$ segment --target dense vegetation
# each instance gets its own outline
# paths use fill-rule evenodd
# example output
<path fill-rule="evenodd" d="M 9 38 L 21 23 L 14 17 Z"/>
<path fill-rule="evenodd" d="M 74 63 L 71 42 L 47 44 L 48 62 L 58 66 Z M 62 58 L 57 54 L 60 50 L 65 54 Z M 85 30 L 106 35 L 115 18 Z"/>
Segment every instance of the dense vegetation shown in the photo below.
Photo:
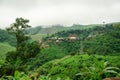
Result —
<path fill-rule="evenodd" d="M 53 25 L 49 27 L 43 28 L 42 26 L 38 26 L 34 28 L 27 29 L 27 32 L 30 36 L 31 34 L 32 39 L 35 40 L 41 40 L 41 38 L 51 35 L 55 33 L 63 31 L 76 30 L 81 30 L 91 28 L 97 26 L 95 25 L 85 25 L 75 24 L 71 26 L 69 26 L 65 27 L 67 26 L 57 25 Z M 102 26 L 102 25 L 101 24 L 101 26 Z"/>
<path fill-rule="evenodd" d="M 29 79 L 36 80 L 67 80 L 102 80 L 103 78 L 110 77 L 120 77 L 120 69 L 119 71 L 120 65 L 119 57 L 120 53 L 120 23 L 112 23 L 104 25 L 74 25 L 71 27 L 65 27 L 58 25 L 51 28 L 44 28 L 40 27 L 32 28 L 30 28 L 29 24 L 28 26 L 29 20 L 21 18 L 17 18 L 16 21 L 5 30 L 0 30 L 1 34 L 0 35 L 0 51 L 1 55 L 4 55 L 5 59 L 5 60 L 0 58 L 0 76 L 2 80 L 31 80 Z M 42 40 L 40 35 L 44 36 L 43 41 L 39 41 L 37 40 Z M 70 38 L 71 36 L 76 37 L 75 39 L 71 40 Z M 9 46 L 9 44 L 15 46 L 13 47 Z M 27 30 L 28 34 L 25 34 Z M 47 33 L 45 32 L 43 31 L 47 31 Z"/>
<path fill-rule="evenodd" d="M 119 37 L 120 33 L 119 30 L 120 32 L 120 25 L 119 27 L 115 26 L 119 24 L 114 24 L 112 26 L 108 26 L 104 29 L 109 30 L 104 32 L 105 33 L 102 33 L 94 38 L 93 38 L 89 40 L 85 40 L 84 44 L 85 46 L 85 48 L 91 55 L 92 53 L 95 54 L 110 55 L 119 55 L 120 49 L 120 35 Z"/>
<path fill-rule="evenodd" d="M 66 52 L 67 54 L 66 50 L 62 50 L 64 49 L 58 46 L 54 46 L 56 45 L 52 46 L 51 46 L 48 48 L 41 49 L 40 53 L 38 53 L 36 57 L 29 60 L 29 62 L 27 62 L 28 67 L 28 71 L 29 69 L 31 71 L 32 69 L 32 71 L 38 68 L 44 64 L 45 63 L 51 60 L 55 59 L 62 58 L 62 57 L 67 55 Z"/>
<path fill-rule="evenodd" d="M 42 74 L 47 75 L 49 74 L 53 80 L 57 79 L 59 77 L 63 80 L 67 78 L 69 78 L 73 80 L 84 80 L 85 77 L 85 80 L 90 80 L 88 79 L 97 80 L 102 80 L 102 78 L 109 77 L 117 76 L 116 75 L 117 71 L 116 74 L 113 70 L 113 73 L 108 71 L 108 74 L 106 71 L 105 73 L 103 72 L 105 68 L 110 67 L 112 66 L 117 67 L 119 66 L 120 68 L 120 62 L 118 62 L 120 58 L 120 57 L 116 56 L 102 56 L 94 55 L 96 56 L 82 55 L 77 55 L 73 56 L 67 56 L 61 59 L 54 60 L 47 63 L 40 67 L 37 71 Z M 110 70 L 110 69 L 111 68 L 107 69 Z M 117 69 L 112 69 L 115 70 Z"/>
<path fill-rule="evenodd" d="M 25 70 L 26 65 L 23 65 L 28 61 L 29 61 L 30 58 L 34 57 L 39 53 L 40 49 L 39 50 L 39 45 L 34 42 L 30 43 L 29 42 L 29 37 L 25 35 L 24 31 L 25 29 L 30 27 L 28 24 L 29 20 L 21 18 L 17 18 L 15 22 L 16 23 L 14 23 L 8 28 L 7 29 L 8 32 L 15 35 L 16 37 L 17 42 L 16 45 L 16 51 L 12 51 L 7 53 L 6 56 L 5 63 L 4 63 L 2 67 L 1 65 L 0 71 L 0 73 L 1 71 L 0 76 L 9 75 L 13 75 L 16 70 L 22 71 L 26 71 Z"/>
<path fill-rule="evenodd" d="M 15 46 L 16 44 L 16 40 L 14 35 L 8 33 L 7 31 L 3 30 L 0 29 L 0 41 L 1 43 L 5 42 L 11 44 L 9 45 Z"/>
<path fill-rule="evenodd" d="M 12 46 L 11 46 L 7 43 L 0 43 L 0 58 L 4 59 L 6 55 L 7 52 L 15 50 L 16 49 Z"/>
<path fill-rule="evenodd" d="M 64 41 L 63 41 L 59 43 L 58 43 L 53 44 L 64 48 L 69 52 L 67 53 L 74 53 L 72 52 L 76 53 L 80 51 L 81 49 L 81 44 L 83 48 L 83 51 L 88 53 L 89 54 L 93 54 L 108 55 L 117 55 L 115 54 L 119 55 L 120 49 L 120 34 L 119 30 L 120 32 L 120 27 L 116 27 L 120 24 L 119 23 L 115 23 L 113 24 L 106 24 L 105 27 L 101 26 L 97 26 L 93 28 L 89 28 L 85 30 L 75 30 L 65 31 L 59 32 L 45 38 L 44 39 L 44 40 L 48 40 L 48 39 L 56 37 L 57 38 L 62 38 L 60 37 L 64 38 Z M 67 36 L 68 37 L 72 35 L 77 35 L 78 39 L 76 40 L 70 41 L 72 40 L 66 40 Z M 52 42 L 48 43 L 51 44 L 51 43 Z"/>

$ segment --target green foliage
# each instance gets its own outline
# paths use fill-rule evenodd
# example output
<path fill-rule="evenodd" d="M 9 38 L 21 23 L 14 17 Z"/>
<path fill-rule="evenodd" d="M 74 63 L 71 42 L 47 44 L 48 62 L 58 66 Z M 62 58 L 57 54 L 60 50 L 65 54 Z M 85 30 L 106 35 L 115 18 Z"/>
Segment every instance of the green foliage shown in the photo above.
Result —
<path fill-rule="evenodd" d="M 19 71 L 15 71 L 14 76 L 14 80 L 30 80 L 30 77 L 22 72 L 20 73 Z"/>
<path fill-rule="evenodd" d="M 0 43 L 0 58 L 6 59 L 5 58 L 5 56 L 7 52 L 15 50 L 15 48 L 14 47 L 9 45 L 10 44 L 4 43 Z"/>
<path fill-rule="evenodd" d="M 74 30 L 81 30 L 91 28 L 97 26 L 95 25 L 83 25 L 75 24 L 73 25 L 68 27 L 60 25 L 54 25 L 50 27 L 42 28 L 42 26 L 38 26 L 34 28 L 29 29 L 28 28 L 27 33 L 32 35 L 30 36 L 35 40 L 41 40 L 41 38 L 43 38 L 47 36 L 48 34 L 49 36 L 55 33 L 59 32 L 63 33 L 64 35 L 63 36 L 67 35 L 68 34 L 64 33 L 65 31 Z M 63 32 L 61 32 L 61 31 L 62 31 Z"/>
<path fill-rule="evenodd" d="M 49 27 L 43 28 L 42 26 L 38 26 L 34 28 L 28 29 L 27 31 L 28 33 L 33 35 L 40 34 L 52 34 L 62 31 L 76 30 L 79 29 L 86 29 L 91 28 L 97 26 L 95 25 L 86 25 L 74 24 L 74 25 L 66 27 L 67 26 L 59 25 L 53 25 Z"/>
<path fill-rule="evenodd" d="M 1 80 L 30 80 L 30 77 L 23 72 L 15 71 L 15 72 L 13 76 L 6 76 L 0 79 Z"/>
<path fill-rule="evenodd" d="M 120 47 L 119 32 L 120 34 L 119 24 L 115 25 L 115 23 L 113 24 L 106 24 L 104 28 L 103 25 L 97 26 L 93 28 L 89 28 L 84 30 L 74 30 L 64 31 L 58 32 L 49 36 L 45 38 L 44 39 L 44 40 L 49 42 L 49 38 L 54 38 L 54 37 L 58 38 L 62 38 L 65 40 L 61 41 L 63 42 L 57 43 L 54 45 L 57 45 L 64 48 L 68 53 L 69 54 L 75 54 L 79 52 L 80 52 L 81 48 L 83 48 L 83 51 L 86 52 L 91 55 L 92 54 L 110 55 L 118 55 L 120 51 Z M 79 39 L 77 40 L 71 41 L 67 39 L 70 35 L 77 35 Z M 55 44 L 54 43 L 53 41 L 53 45 Z M 81 43 L 82 40 L 82 45 Z"/>
<path fill-rule="evenodd" d="M 92 78 L 97 78 L 98 76 L 98 78 L 113 77 L 117 75 L 115 71 L 119 71 L 117 67 L 117 65 L 116 66 L 114 65 L 114 61 L 116 65 L 117 64 L 119 64 L 119 62 L 115 62 L 117 60 L 119 60 L 119 56 L 105 56 L 107 57 L 102 56 L 94 55 L 96 56 L 82 55 L 77 55 L 73 56 L 67 56 L 61 59 L 54 60 L 47 63 L 46 63 L 37 70 L 41 74 L 45 75 L 49 74 L 52 80 L 57 79 L 57 77 L 59 77 L 63 80 L 68 77 L 73 80 L 83 80 L 83 78 L 87 77 L 88 78 L 84 80 L 87 80 L 91 78 L 93 79 L 92 80 L 94 79 Z M 83 76 L 75 75 L 78 73 L 84 73 L 87 75 Z M 108 66 L 115 66 L 115 67 L 110 67 Z M 108 65 L 107 63 L 108 61 Z"/>
<path fill-rule="evenodd" d="M 16 37 L 17 42 L 16 49 L 17 51 L 19 48 L 20 44 L 29 39 L 27 38 L 29 37 L 25 36 L 24 30 L 25 32 L 25 29 L 32 27 L 28 25 L 29 21 L 29 20 L 21 18 L 16 18 L 16 19 L 15 23 L 11 24 L 10 27 L 6 28 L 6 30 L 10 33 L 15 35 Z"/>
<path fill-rule="evenodd" d="M 19 71 L 26 71 L 26 69 L 24 69 L 28 66 L 26 65 L 25 65 L 30 59 L 34 57 L 40 52 L 40 48 L 38 44 L 36 43 L 30 43 L 25 46 L 24 47 L 24 48 L 19 49 L 22 51 L 16 51 L 8 52 L 6 55 L 6 64 L 4 64 L 1 70 L 3 70 L 3 74 L 2 72 L 1 75 L 5 74 L 9 75 L 13 75 L 14 71 L 18 70 Z"/>
<path fill-rule="evenodd" d="M 101 34 L 101 35 L 96 36 L 96 37 L 89 40 L 85 40 L 84 43 L 84 49 L 90 54 L 95 54 L 110 55 L 119 55 L 120 49 L 120 42 L 119 37 L 120 33 L 119 29 L 120 31 L 119 25 L 118 27 L 114 27 L 114 25 L 112 26 L 106 26 L 106 28 L 105 29 L 109 31 L 105 31 L 107 32 Z"/>
<path fill-rule="evenodd" d="M 13 57 L 16 59 L 5 59 L 9 61 L 5 61 L 5 62 L 2 66 L 0 70 L 1 71 L 0 76 L 9 75 L 7 76 L 11 75 L 14 75 L 14 72 L 17 70 L 22 71 L 26 71 L 24 70 L 25 66 L 26 65 L 22 65 L 23 61 L 20 59 L 16 57 L 17 58 Z M 11 53 L 12 53 L 12 52 L 11 51 Z M 11 58 L 11 57 L 10 56 L 10 58 Z"/>
<path fill-rule="evenodd" d="M 13 46 L 17 45 L 16 44 L 16 40 L 14 35 L 8 33 L 7 31 L 3 30 L 0 29 L 0 43 L 4 43 L 2 42 L 7 43 L 8 43 Z"/>
<path fill-rule="evenodd" d="M 49 59 L 53 59 L 60 58 L 64 56 L 65 56 L 66 52 L 63 48 L 55 45 L 53 45 L 48 48 L 42 49 L 41 52 L 43 54 L 46 56 L 48 56 Z"/>
<path fill-rule="evenodd" d="M 4 61 L 0 59 L 0 69 L 1 67 L 4 63 Z"/>
<path fill-rule="evenodd" d="M 87 63 L 87 66 L 85 63 L 84 67 L 80 70 L 80 73 L 76 74 L 77 76 L 80 75 L 80 79 L 85 80 L 102 80 L 103 76 L 106 77 L 104 76 L 108 77 L 110 76 L 106 76 L 110 73 L 113 74 L 117 74 L 118 72 L 116 71 L 120 69 L 119 68 L 113 67 L 109 67 L 107 62 L 102 61 L 104 60 L 99 61 L 98 59 L 93 59 L 93 62 L 91 63 L 94 63 L 90 66 L 89 67 Z"/>
<path fill-rule="evenodd" d="M 81 37 L 86 37 L 90 32 L 90 30 L 89 29 L 81 30 L 77 29 L 79 30 L 74 30 L 64 31 L 58 32 L 50 36 L 51 37 L 69 37 L 71 35 L 78 35 L 79 37 L 83 36 Z"/>
<path fill-rule="evenodd" d="M 41 75 L 39 79 L 40 80 L 51 80 L 51 79 L 48 74 L 47 76 Z"/>
<path fill-rule="evenodd" d="M 45 76 L 46 75 L 40 75 L 39 80 L 52 80 L 49 75 Z M 53 79 L 55 80 L 64 80 L 62 79 L 59 77 L 57 79 Z M 70 78 L 68 77 L 64 79 L 65 80 L 70 80 Z"/>
<path fill-rule="evenodd" d="M 24 32 L 26 28 L 29 28 L 30 27 L 27 23 L 30 21 L 22 18 L 17 18 L 15 23 L 14 23 L 8 28 L 7 29 L 8 32 L 11 33 L 15 35 L 17 40 L 16 51 L 12 51 L 7 53 L 6 56 L 5 64 L 4 64 L 0 70 L 0 71 L 4 71 L 0 73 L 0 76 L 7 75 L 13 75 L 16 70 L 21 71 L 25 71 L 26 64 L 25 66 L 25 64 L 28 60 L 29 62 L 29 59 L 36 56 L 40 51 L 40 46 L 35 42 L 31 43 L 30 44 L 28 40 L 28 36 L 26 36 Z"/>
<path fill-rule="evenodd" d="M 66 53 L 68 52 L 66 51 L 62 48 L 58 46 L 54 45 L 53 45 L 48 48 L 41 49 L 41 52 L 37 54 L 38 55 L 34 58 L 32 58 L 29 60 L 30 61 L 26 63 L 29 65 L 29 70 L 33 70 L 38 68 L 38 67 L 43 65 L 45 63 L 51 60 L 61 58 L 67 55 Z"/>
<path fill-rule="evenodd" d="M 85 25 L 87 26 L 82 25 L 78 25 L 76 24 L 71 27 L 64 27 L 60 25 L 55 26 L 48 28 L 44 28 L 38 27 L 27 30 L 26 30 L 26 29 L 30 27 L 28 24 L 29 20 L 28 20 L 21 18 L 17 18 L 15 22 L 6 30 L 10 33 L 12 33 L 10 35 L 3 30 L 0 30 L 0 42 L 7 42 L 11 44 L 14 44 L 14 42 L 17 42 L 16 47 L 16 51 L 10 51 L 14 49 L 7 46 L 9 48 L 5 48 L 4 43 L 0 43 L 0 50 L 2 54 L 2 55 L 6 54 L 5 61 L 4 60 L 0 60 L 0 77 L 10 80 L 30 80 L 31 77 L 28 76 L 29 71 L 33 72 L 34 70 L 38 72 L 41 76 L 36 75 L 38 76 L 33 75 L 33 78 L 36 80 L 39 78 L 39 80 L 71 80 L 69 79 L 76 80 L 90 80 L 88 79 L 95 80 L 102 80 L 102 78 L 119 76 L 120 75 L 116 73 L 120 70 L 117 69 L 120 68 L 120 57 L 118 56 L 99 56 L 102 54 L 103 55 L 119 55 L 120 49 L 120 39 L 119 41 L 120 35 L 120 24 L 107 24 L 102 27 L 104 25 Z M 57 43 L 58 42 L 53 42 L 48 43 L 49 47 L 47 48 L 40 49 L 40 45 L 32 40 L 30 40 L 29 36 L 26 35 L 26 31 L 28 32 L 28 34 L 32 34 L 32 38 L 36 38 L 34 40 L 38 40 L 42 37 L 47 35 L 48 36 L 44 39 L 46 40 L 50 38 L 55 37 L 65 38 L 66 39 L 62 41 Z M 80 38 L 77 40 L 68 40 L 69 35 L 76 35 Z M 81 45 L 83 45 L 83 51 L 91 55 L 80 55 L 79 52 L 80 54 Z M 93 57 L 93 54 L 100 54 L 100 55 L 94 55 Z M 24 71 L 26 73 L 24 73 L 20 71 Z M 113 67 L 108 67 L 110 66 L 115 66 Z M 90 27 L 94 27 L 95 28 L 90 28 Z M 46 43 L 50 41 L 45 42 Z M 62 32 L 57 32 L 60 31 Z M 56 34 L 51 34 L 54 33 Z M 73 55 L 68 55 L 71 54 Z"/>
<path fill-rule="evenodd" d="M 18 57 L 19 57 L 23 60 L 25 61 L 31 58 L 36 56 L 40 51 L 40 46 L 35 42 L 31 42 L 33 43 L 28 43 L 24 45 L 25 44 L 21 44 L 21 46 L 18 52 Z"/>
<path fill-rule="evenodd" d="M 67 54 L 69 54 L 74 55 L 80 52 L 81 43 L 80 40 L 77 40 L 73 41 L 65 41 L 61 43 L 55 44 L 61 47 L 67 51 L 66 55 Z"/>
<path fill-rule="evenodd" d="M 120 26 L 119 28 L 120 24 L 119 23 L 116 23 L 112 24 L 106 24 L 105 27 L 100 26 L 96 26 L 96 27 L 83 30 L 76 30 L 62 31 L 54 34 L 43 39 L 46 41 L 48 40 L 49 42 L 49 38 L 57 37 L 58 38 L 64 38 L 63 42 L 57 43 L 54 45 L 57 45 L 64 48 L 68 53 L 69 54 L 73 54 L 73 55 L 79 52 L 80 52 L 82 46 L 84 52 L 85 52 L 91 55 L 92 54 L 108 55 L 119 55 L 120 49 L 120 42 L 119 38 L 120 32 Z M 70 41 L 66 39 L 71 35 L 76 35 L 80 38 L 78 40 Z M 81 41 L 83 42 L 81 47 Z M 53 46 L 54 44 L 54 43 L 53 41 Z M 82 41 L 81 39 L 82 37 Z"/>

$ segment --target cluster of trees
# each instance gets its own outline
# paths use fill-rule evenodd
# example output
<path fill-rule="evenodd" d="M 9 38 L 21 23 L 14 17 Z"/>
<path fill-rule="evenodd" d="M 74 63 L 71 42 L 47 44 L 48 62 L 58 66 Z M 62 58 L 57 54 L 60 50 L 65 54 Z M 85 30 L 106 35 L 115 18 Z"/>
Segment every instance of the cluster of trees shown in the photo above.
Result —
<path fill-rule="evenodd" d="M 13 75 L 16 70 L 21 71 L 25 71 L 26 65 L 24 64 L 30 60 L 28 59 L 30 59 L 36 56 L 40 51 L 40 46 L 35 42 L 31 42 L 31 44 L 29 40 L 30 40 L 29 36 L 26 36 L 25 33 L 25 29 L 30 28 L 30 26 L 28 24 L 29 20 L 21 18 L 17 18 L 15 23 L 11 24 L 11 26 L 6 29 L 8 32 L 14 35 L 15 35 L 16 39 L 16 51 L 12 51 L 7 53 L 6 56 L 6 58 L 4 64 L 1 66 L 0 71 L 0 73 L 1 71 L 0 76 L 11 75 Z"/>
<path fill-rule="evenodd" d="M 106 32 L 102 33 L 102 35 L 99 35 L 94 38 L 90 40 L 85 40 L 84 42 L 84 46 L 85 44 L 84 49 L 90 54 L 95 54 L 110 55 L 119 55 L 120 49 L 120 24 L 119 23 L 113 24 L 112 25 L 106 26 L 104 31 Z"/>

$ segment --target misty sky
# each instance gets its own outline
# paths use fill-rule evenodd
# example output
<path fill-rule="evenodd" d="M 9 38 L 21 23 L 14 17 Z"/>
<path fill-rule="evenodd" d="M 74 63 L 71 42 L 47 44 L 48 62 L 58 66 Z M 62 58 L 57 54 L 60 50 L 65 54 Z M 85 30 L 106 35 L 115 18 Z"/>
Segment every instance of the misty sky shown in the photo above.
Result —
<path fill-rule="evenodd" d="M 15 18 L 20 17 L 22 17 L 30 20 L 30 25 L 34 26 L 43 25 L 51 25 L 60 24 L 64 25 L 81 24 L 96 24 L 100 23 L 100 24 L 104 21 L 108 23 L 111 22 L 119 22 L 120 20 L 120 0 L 0 0 L 0 28 L 4 28 L 14 22 Z"/>

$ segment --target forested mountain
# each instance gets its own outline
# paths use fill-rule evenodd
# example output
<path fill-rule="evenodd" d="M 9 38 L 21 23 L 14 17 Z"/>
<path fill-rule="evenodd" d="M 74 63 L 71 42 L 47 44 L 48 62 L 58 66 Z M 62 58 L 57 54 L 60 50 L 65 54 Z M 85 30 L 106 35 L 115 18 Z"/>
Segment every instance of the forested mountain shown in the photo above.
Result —
<path fill-rule="evenodd" d="M 27 29 L 28 34 L 34 35 L 37 34 L 51 34 L 62 31 L 70 30 L 74 29 L 72 30 L 80 29 L 84 29 L 94 27 L 100 24 L 94 25 L 84 25 L 76 24 L 71 25 L 73 26 L 69 26 L 55 25 L 44 28 L 42 26 L 38 26 L 34 28 L 32 28 L 28 30 Z M 102 25 L 101 24 L 101 26 L 102 26 Z"/>
<path fill-rule="evenodd" d="M 30 36 L 34 39 L 32 40 L 41 40 L 43 38 L 47 37 L 51 35 L 55 35 L 59 34 L 58 37 L 59 35 L 60 37 L 60 33 L 64 35 L 61 35 L 62 36 L 67 36 L 69 35 L 65 32 L 67 31 L 71 31 L 72 30 L 77 31 L 82 30 L 86 30 L 86 33 L 88 33 L 88 29 L 91 28 L 97 27 L 101 27 L 101 30 L 105 25 L 106 24 L 96 24 L 86 25 L 74 24 L 71 26 L 66 26 L 68 27 L 60 25 L 56 25 L 50 26 L 45 28 L 45 25 L 43 29 L 43 26 L 39 26 L 32 28 L 31 28 L 27 30 L 26 30 L 29 35 L 32 35 Z M 108 25 L 113 24 L 115 23 L 110 23 L 106 25 Z"/>
<path fill-rule="evenodd" d="M 84 80 L 82 79 L 89 80 L 89 79 L 96 80 L 102 80 L 107 74 L 109 78 L 111 73 L 112 76 L 114 76 L 114 74 L 112 72 L 108 73 L 105 72 L 99 73 L 99 71 L 103 71 L 105 68 L 107 71 L 107 67 L 110 66 L 116 66 L 120 68 L 119 62 L 120 56 L 119 58 L 120 52 L 120 24 L 118 23 L 114 23 L 110 24 L 107 24 L 103 27 L 98 26 L 91 29 L 83 30 L 76 30 L 64 31 L 56 33 L 44 40 L 46 41 L 53 37 L 57 37 L 59 41 L 59 37 L 66 39 L 61 42 L 57 42 L 53 41 L 54 42 L 48 42 L 49 45 L 54 45 L 60 47 L 67 52 L 64 53 L 72 55 L 66 56 L 64 58 L 53 60 L 44 64 L 37 69 L 36 72 L 38 72 L 42 74 L 47 76 L 49 73 L 50 78 L 54 79 L 55 80 L 59 78 L 61 79 Z M 75 34 L 79 36 L 77 37 L 83 37 L 83 39 L 73 40 L 72 41 L 65 38 L 70 36 L 68 35 Z M 82 45 L 83 52 L 82 53 L 80 52 L 81 48 Z M 94 76 L 98 75 L 97 76 L 97 77 Z M 82 44 L 81 42 L 82 40 Z M 85 55 L 86 54 L 88 55 Z M 89 76 L 86 76 L 87 75 Z"/>
<path fill-rule="evenodd" d="M 107 26 L 106 27 L 104 31 L 103 29 L 103 32 L 99 34 L 97 34 L 97 36 L 90 39 L 84 41 L 84 46 L 85 44 L 84 48 L 88 53 L 92 54 L 96 54 L 109 55 L 120 55 L 119 51 L 120 53 L 120 26 L 116 27 L 118 26 L 115 26 L 120 24 L 113 24 L 110 26 L 111 25 Z"/>
<path fill-rule="evenodd" d="M 110 23 L 112 24 L 107 24 L 103 27 L 104 26 L 97 26 L 93 28 L 89 28 L 84 30 L 75 30 L 63 31 L 53 34 L 52 35 L 45 38 L 43 39 L 47 41 L 47 40 L 57 38 L 56 42 L 58 40 L 60 39 L 58 38 L 63 38 L 64 40 L 62 42 L 54 44 L 57 45 L 63 47 L 67 49 L 68 53 L 73 53 L 73 52 L 75 53 L 80 51 L 81 49 L 81 45 L 82 45 L 83 51 L 88 53 L 91 54 L 100 54 L 104 55 L 102 54 L 107 55 L 105 54 L 111 55 L 109 54 L 114 55 L 114 53 L 117 54 L 120 52 L 120 34 L 119 30 L 120 32 L 120 27 L 115 28 L 117 27 L 114 26 L 119 25 L 119 23 Z M 71 36 L 74 36 L 75 35 L 78 39 L 79 40 L 74 40 L 72 41 L 65 39 L 68 38 Z M 54 43 L 54 41 L 52 42 Z M 81 42 L 82 40 L 82 43 Z M 51 42 L 50 43 L 51 45 Z"/>
<path fill-rule="evenodd" d="M 74 25 L 71 27 L 64 27 L 59 25 L 59 27 L 57 26 L 46 28 L 39 27 L 27 29 L 31 26 L 28 25 L 29 20 L 28 20 L 21 18 L 17 18 L 15 23 L 12 24 L 15 26 L 11 26 L 5 30 L 0 30 L 0 46 L 2 50 L 0 50 L 2 54 L 0 55 L 4 54 L 5 60 L 0 59 L 0 75 L 1 79 L 5 80 L 6 79 L 14 79 L 18 78 L 24 80 L 36 79 L 41 80 L 47 80 L 51 79 L 54 80 L 58 79 L 67 80 L 102 80 L 103 78 L 110 77 L 116 77 L 120 75 L 119 71 L 120 65 L 119 58 L 120 60 L 119 54 L 120 56 L 120 23 L 101 24 L 91 25 Z M 39 39 L 41 35 L 43 35 L 42 39 L 39 42 Z M 16 46 L 12 47 L 8 45 L 10 44 L 12 45 L 16 44 Z M 25 33 L 26 30 L 28 34 Z M 33 39 L 36 37 L 38 39 Z M 6 49 L 8 50 L 4 51 L 2 51 Z M 24 23 L 25 21 L 25 24 L 21 24 Z M 16 47 L 16 49 L 13 48 Z"/>

